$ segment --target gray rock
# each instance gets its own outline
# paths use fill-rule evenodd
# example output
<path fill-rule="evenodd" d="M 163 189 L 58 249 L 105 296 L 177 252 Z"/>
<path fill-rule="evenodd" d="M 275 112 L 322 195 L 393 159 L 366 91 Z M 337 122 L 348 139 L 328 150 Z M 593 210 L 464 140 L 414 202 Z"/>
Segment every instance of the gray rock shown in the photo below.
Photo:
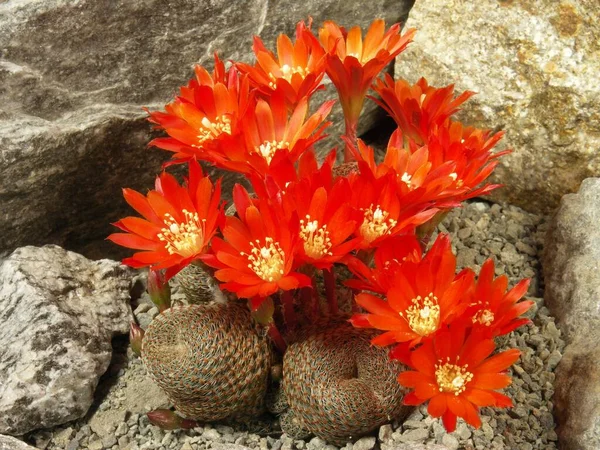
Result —
<path fill-rule="evenodd" d="M 402 444 L 393 443 L 395 444 L 381 444 L 381 450 L 451 450 L 444 445 L 436 444 L 411 443 L 406 443 Z"/>
<path fill-rule="evenodd" d="M 128 303 L 131 271 L 113 261 L 103 260 L 95 262 L 56 246 L 26 247 L 18 249 L 0 265 L 0 341 L 5 343 L 0 350 L 0 432 L 13 435 L 21 435 L 34 429 L 55 426 L 83 416 L 92 403 L 94 390 L 100 377 L 108 367 L 111 357 L 111 337 L 128 332 L 129 324 L 133 317 Z"/>
<path fill-rule="evenodd" d="M 555 406 L 554 410 L 559 424 L 557 432 L 561 450 L 595 450 L 600 448 L 600 348 L 597 344 L 595 347 L 575 344 L 567 347 L 561 362 L 556 370 L 555 393 L 554 400 Z"/>
<path fill-rule="evenodd" d="M 36 448 L 31 446 L 20 440 L 11 436 L 1 435 L 0 433 L 0 450 L 36 450 Z"/>
<path fill-rule="evenodd" d="M 580 338 L 599 340 L 600 336 L 600 227 L 600 178 L 593 178 L 584 180 L 578 193 L 564 196 L 560 207 L 550 225 L 547 236 L 543 263 L 546 285 L 545 300 L 549 308 L 557 319 L 557 323 L 566 334 L 567 343 L 572 343 Z"/>
<path fill-rule="evenodd" d="M 376 444 L 376 438 L 374 437 L 363 437 L 354 443 L 352 447 L 353 450 L 370 450 L 374 448 Z"/>
<path fill-rule="evenodd" d="M 508 186 L 493 192 L 492 198 L 508 201 L 531 211 L 548 212 L 557 206 L 562 195 L 576 190 L 583 179 L 600 174 L 600 85 L 597 75 L 600 65 L 597 54 L 600 50 L 598 38 L 600 13 L 596 0 L 574 0 L 559 2 L 554 0 L 512 1 L 485 0 L 472 2 L 440 0 L 434 2 L 418 1 L 411 11 L 407 26 L 418 28 L 414 43 L 397 60 L 395 74 L 412 82 L 423 76 L 436 87 L 455 83 L 458 91 L 471 90 L 479 93 L 466 104 L 460 116 L 466 123 L 482 128 L 501 128 L 506 130 L 505 147 L 514 149 L 513 153 L 502 158 L 491 180 Z"/>
<path fill-rule="evenodd" d="M 121 186 L 143 190 L 150 188 L 162 162 L 169 157 L 165 151 L 145 149 L 152 136 L 142 107 L 161 108 L 192 75 L 194 63 L 210 66 L 215 50 L 224 58 L 250 62 L 253 35 L 259 34 L 268 46 L 274 49 L 276 36 L 282 32 L 293 33 L 295 22 L 311 15 L 317 27 L 325 20 L 333 19 L 344 25 L 367 25 L 373 17 L 383 17 L 390 23 L 404 20 L 412 1 L 372 0 L 366 16 L 361 2 L 315 1 L 306 2 L 254 0 L 168 3 L 154 0 L 121 0 L 108 3 L 91 0 L 68 2 L 60 0 L 0 1 L 0 147 L 2 151 L 0 162 L 0 202 L 3 206 L 0 224 L 3 234 L 0 256 L 22 245 L 56 243 L 91 257 L 118 257 L 131 253 L 103 240 L 114 229 L 108 224 L 132 212 L 122 199 Z M 371 118 L 362 124 L 367 127 L 373 124 L 375 107 L 372 103 L 367 113 Z M 338 109 L 334 116 L 336 124 L 343 124 Z M 235 178 L 229 177 L 225 193 Z"/>

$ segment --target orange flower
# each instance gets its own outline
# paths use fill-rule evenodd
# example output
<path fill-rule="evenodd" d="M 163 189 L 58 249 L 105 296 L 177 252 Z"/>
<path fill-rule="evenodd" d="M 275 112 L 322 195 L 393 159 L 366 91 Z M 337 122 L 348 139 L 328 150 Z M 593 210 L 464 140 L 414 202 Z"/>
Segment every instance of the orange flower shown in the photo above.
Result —
<path fill-rule="evenodd" d="M 420 198 L 420 193 L 410 192 L 405 195 L 398 189 L 395 174 L 389 173 L 379 178 L 375 178 L 365 163 L 359 162 L 360 173 L 352 173 L 349 178 L 351 186 L 350 201 L 353 206 L 364 214 L 362 222 L 357 230 L 356 234 L 362 238 L 361 248 L 375 248 L 384 240 L 399 233 L 409 231 L 416 226 L 426 222 L 437 213 L 437 209 L 429 202 L 423 202 Z"/>
<path fill-rule="evenodd" d="M 385 300 L 367 293 L 362 293 L 356 296 L 356 302 L 362 307 L 367 310 L 369 314 L 360 314 L 353 316 L 352 321 L 355 326 L 375 328 L 386 332 L 372 339 L 374 345 L 383 346 L 409 341 L 412 348 L 424 339 L 431 337 L 438 331 L 461 315 L 469 304 L 463 300 L 473 286 L 474 274 L 468 269 L 455 276 L 456 260 L 450 246 L 450 239 L 446 236 L 440 236 L 431 249 L 421 261 L 405 261 L 393 275 L 392 287 L 387 291 Z"/>
<path fill-rule="evenodd" d="M 508 150 L 492 153 L 493 148 L 503 136 L 503 132 L 492 134 L 490 130 L 481 130 L 471 127 L 464 127 L 461 123 L 448 120 L 443 124 L 432 129 L 427 142 L 430 160 L 432 164 L 432 170 L 439 170 L 450 171 L 449 175 L 452 179 L 452 183 L 449 187 L 445 197 L 452 198 L 459 202 L 471 198 L 484 195 L 501 186 L 496 184 L 481 185 L 493 171 L 498 163 L 497 158 L 511 152 Z"/>
<path fill-rule="evenodd" d="M 346 134 L 353 141 L 356 137 L 356 128 L 366 94 L 374 79 L 398 54 L 402 52 L 411 41 L 416 31 L 411 29 L 401 36 L 399 23 L 392 26 L 385 32 L 385 22 L 381 19 L 375 19 L 371 25 L 363 41 L 360 27 L 355 27 L 347 31 L 331 21 L 326 21 L 319 32 L 319 38 L 327 53 L 327 74 L 337 89 L 346 121 Z M 347 150 L 347 161 L 350 155 Z"/>
<path fill-rule="evenodd" d="M 484 339 L 476 333 L 472 333 L 465 339 L 465 328 L 450 327 L 450 331 L 441 331 L 431 340 L 424 342 L 422 346 L 400 359 L 415 370 L 399 373 L 398 380 L 400 384 L 415 390 L 404 396 L 403 403 L 407 405 L 419 405 L 429 400 L 428 411 L 432 417 L 442 417 L 445 428 L 449 433 L 456 429 L 456 420 L 459 416 L 475 428 L 480 428 L 481 422 L 478 412 L 479 407 L 493 406 L 498 407 L 512 407 L 511 399 L 495 390 L 507 387 L 511 383 L 511 379 L 504 371 L 519 359 L 520 353 L 518 349 L 511 349 L 489 357 L 496 348 L 493 339 Z M 398 356 L 399 352 L 391 351 L 391 357 Z"/>
<path fill-rule="evenodd" d="M 156 180 L 156 190 L 152 190 L 145 196 L 130 189 L 124 189 L 124 196 L 129 205 L 145 218 L 127 217 L 113 224 L 125 232 L 111 234 L 108 239 L 124 247 L 142 250 L 131 257 L 123 259 L 123 263 L 135 268 L 150 266 L 153 270 L 166 269 L 167 280 L 195 259 L 204 259 L 209 244 L 223 216 L 223 208 L 219 207 L 221 190 L 219 181 L 214 187 L 208 177 L 203 176 L 201 168 L 196 161 L 189 161 L 189 176 L 187 186 L 180 186 L 172 175 L 163 172 Z"/>
<path fill-rule="evenodd" d="M 337 262 L 357 247 L 359 239 L 348 239 L 356 229 L 358 216 L 346 200 L 350 187 L 347 179 L 339 178 L 332 183 L 331 165 L 326 163 L 319 171 L 288 186 L 283 194 L 283 203 L 289 214 L 296 214 L 300 219 L 299 237 L 301 244 L 298 260 L 312 265 L 320 269 L 330 269 L 333 263 Z"/>
<path fill-rule="evenodd" d="M 472 305 L 465 314 L 467 320 L 471 322 L 468 326 L 472 326 L 483 334 L 491 338 L 500 335 L 507 334 L 520 326 L 530 322 L 527 318 L 519 318 L 522 314 L 529 310 L 534 303 L 533 301 L 524 301 L 518 302 L 525 294 L 529 286 L 530 279 L 523 279 L 507 293 L 508 279 L 505 274 L 494 279 L 494 261 L 490 258 L 482 266 L 477 282 Z"/>
<path fill-rule="evenodd" d="M 318 41 L 310 31 L 311 21 L 309 20 L 308 29 L 303 20 L 296 25 L 296 40 L 293 44 L 288 35 L 280 34 L 277 41 L 277 57 L 265 47 L 259 36 L 254 38 L 253 48 L 257 61 L 254 66 L 237 62 L 237 66 L 242 73 L 247 73 L 253 83 L 264 96 L 269 97 L 276 93 L 283 94 L 289 108 L 293 109 L 303 98 L 310 98 L 315 91 L 323 88 L 322 81 L 325 71 L 325 53 Z"/>
<path fill-rule="evenodd" d="M 377 103 L 395 120 L 405 136 L 409 137 L 419 144 L 426 144 L 432 125 L 442 125 L 449 117 L 457 112 L 459 106 L 476 93 L 467 90 L 454 99 L 454 84 L 441 88 L 430 87 L 425 79 L 421 78 L 415 85 L 411 85 L 405 80 L 395 80 L 387 73 L 384 80 L 379 79 L 375 81 L 373 88 L 382 99 L 371 98 Z"/>
<path fill-rule="evenodd" d="M 226 72 L 223 64 L 215 54 L 215 67 L 212 77 L 203 67 L 195 67 L 196 78 L 190 81 L 188 85 L 181 88 L 179 96 L 171 103 L 165 106 L 165 112 L 151 112 L 149 120 L 160 128 L 165 130 L 170 137 L 153 139 L 149 144 L 175 153 L 173 158 L 180 161 L 186 161 L 195 157 L 201 160 L 214 161 L 214 146 L 221 141 L 227 141 L 229 146 L 238 131 L 238 121 L 243 114 L 251 98 L 249 94 L 249 84 L 245 76 L 240 80 L 236 70 L 231 68 Z"/>
<path fill-rule="evenodd" d="M 255 107 L 248 112 L 240 124 L 241 130 L 241 137 L 238 145 L 222 145 L 214 159 L 215 164 L 224 168 L 244 173 L 252 172 L 264 177 L 269 171 L 271 164 L 277 165 L 279 159 L 288 157 L 290 163 L 295 163 L 303 152 L 307 150 L 324 137 L 323 132 L 331 123 L 324 120 L 331 110 L 334 101 L 325 102 L 314 114 L 307 118 L 308 108 L 308 100 L 304 97 L 288 116 L 284 98 L 278 94 L 270 98 L 269 102 L 259 99 Z"/>
<path fill-rule="evenodd" d="M 222 232 L 224 239 L 214 238 L 211 249 L 216 257 L 206 262 L 219 270 L 215 271 L 215 277 L 222 282 L 221 287 L 234 293 L 241 298 L 267 297 L 281 289 L 285 291 L 311 285 L 311 280 L 307 276 L 292 271 L 298 242 L 297 238 L 298 226 L 283 214 L 281 209 L 264 199 L 253 201 L 242 187 L 237 184 L 234 194 L 234 201 L 239 217 L 227 217 Z"/>
<path fill-rule="evenodd" d="M 384 245 L 382 245 L 375 250 L 374 256 L 375 268 L 371 268 L 358 258 L 350 255 L 344 258 L 344 262 L 352 273 L 357 278 L 347 280 L 343 283 L 353 289 L 375 292 L 383 295 L 392 287 L 396 273 L 404 263 L 421 261 L 422 257 L 422 247 L 414 234 L 407 235 L 395 236 L 384 241 Z"/>

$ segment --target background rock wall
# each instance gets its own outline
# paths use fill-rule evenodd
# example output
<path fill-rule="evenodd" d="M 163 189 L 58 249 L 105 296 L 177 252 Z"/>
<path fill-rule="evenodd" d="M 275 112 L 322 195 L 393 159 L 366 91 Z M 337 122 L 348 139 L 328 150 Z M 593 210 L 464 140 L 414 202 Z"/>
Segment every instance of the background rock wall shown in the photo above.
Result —
<path fill-rule="evenodd" d="M 142 107 L 161 108 L 191 76 L 194 63 L 211 66 L 213 53 L 217 51 L 223 58 L 250 61 L 252 36 L 258 33 L 270 48 L 274 48 L 275 38 L 280 32 L 293 33 L 295 23 L 311 15 L 317 27 L 328 18 L 347 26 L 357 24 L 366 27 L 374 17 L 383 17 L 388 24 L 405 19 L 413 0 L 370 0 L 368 15 L 362 2 L 269 0 L 212 1 L 123 0 L 117 1 L 9 0 L 0 2 L 0 206 L 0 258 L 18 246 L 55 243 L 93 258 L 109 257 L 118 258 L 128 253 L 103 240 L 112 230 L 110 223 L 132 212 L 122 199 L 121 187 L 131 187 L 146 192 L 151 186 L 168 152 L 145 148 L 152 136 Z M 374 123 L 372 119 L 365 122 L 366 127 Z"/>

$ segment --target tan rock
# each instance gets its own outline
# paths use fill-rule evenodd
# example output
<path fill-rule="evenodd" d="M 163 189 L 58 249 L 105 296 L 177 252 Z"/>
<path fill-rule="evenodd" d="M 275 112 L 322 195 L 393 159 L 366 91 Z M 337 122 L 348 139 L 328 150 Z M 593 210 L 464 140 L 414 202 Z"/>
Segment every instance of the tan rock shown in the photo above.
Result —
<path fill-rule="evenodd" d="M 418 0 L 411 11 L 407 26 L 419 29 L 414 42 L 399 58 L 395 67 L 395 75 L 414 82 L 423 75 L 434 87 L 454 83 L 459 91 L 472 90 L 479 94 L 468 102 L 460 116 L 467 123 L 480 127 L 507 130 L 503 145 L 514 149 L 514 154 L 504 157 L 491 180 L 508 186 L 493 193 L 492 198 L 511 202 L 531 211 L 546 212 L 557 206 L 562 195 L 576 190 L 583 179 L 600 173 L 600 39 L 600 11 L 596 0 L 553 1 L 549 0 L 486 0 L 470 2 L 454 0 Z"/>

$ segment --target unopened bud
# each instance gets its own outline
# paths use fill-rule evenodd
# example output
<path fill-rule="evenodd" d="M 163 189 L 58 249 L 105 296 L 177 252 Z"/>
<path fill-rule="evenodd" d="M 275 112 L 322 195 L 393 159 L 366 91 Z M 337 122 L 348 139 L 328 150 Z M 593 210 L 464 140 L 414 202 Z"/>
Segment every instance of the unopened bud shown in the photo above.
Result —
<path fill-rule="evenodd" d="M 196 427 L 198 425 L 196 421 L 183 418 L 175 413 L 176 412 L 166 409 L 156 409 L 158 410 L 151 411 L 147 413 L 147 417 L 152 424 L 157 426 L 164 430 L 189 429 Z"/>
<path fill-rule="evenodd" d="M 164 270 L 149 270 L 148 275 L 148 285 L 147 289 L 153 303 L 156 305 L 160 312 L 162 312 L 171 306 L 171 292 L 169 283 L 166 279 Z"/>
<path fill-rule="evenodd" d="M 251 307 L 252 316 L 258 324 L 265 326 L 269 324 L 273 321 L 274 307 L 273 301 L 271 297 L 261 298 L 255 297 L 249 301 L 250 309 Z"/>
<path fill-rule="evenodd" d="M 136 324 L 132 322 L 130 328 L 129 339 L 130 337 L 130 343 L 132 350 L 137 356 L 141 356 L 142 341 L 144 336 L 144 331 L 141 327 Z"/>

